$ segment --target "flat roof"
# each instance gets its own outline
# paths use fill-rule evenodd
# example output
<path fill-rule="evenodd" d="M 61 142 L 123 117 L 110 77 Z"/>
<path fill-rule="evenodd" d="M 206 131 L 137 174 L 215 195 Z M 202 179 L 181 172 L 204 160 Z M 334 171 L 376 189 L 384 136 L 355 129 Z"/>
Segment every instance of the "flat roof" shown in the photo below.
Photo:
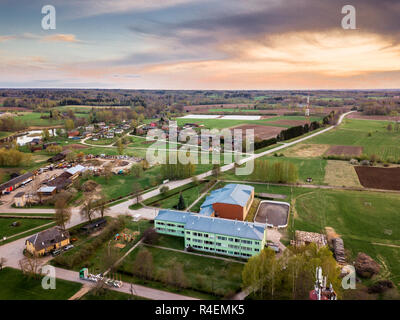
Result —
<path fill-rule="evenodd" d="M 37 192 L 48 193 L 54 192 L 53 191 L 57 188 L 54 186 L 44 186 L 40 188 L 40 190 L 39 188 Z"/>

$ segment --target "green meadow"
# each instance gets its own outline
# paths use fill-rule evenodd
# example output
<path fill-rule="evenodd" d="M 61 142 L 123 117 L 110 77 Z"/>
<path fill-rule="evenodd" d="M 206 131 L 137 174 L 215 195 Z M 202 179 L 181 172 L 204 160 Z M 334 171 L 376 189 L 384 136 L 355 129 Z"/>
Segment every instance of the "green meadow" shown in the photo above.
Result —
<path fill-rule="evenodd" d="M 56 281 L 56 289 L 52 290 L 47 290 L 43 289 L 41 283 L 43 279 L 33 279 L 25 277 L 20 270 L 9 268 L 4 268 L 0 273 L 0 300 L 66 300 L 74 295 L 82 286 L 82 284 L 58 279 Z"/>
<path fill-rule="evenodd" d="M 392 123 L 393 129 L 390 133 L 387 129 L 387 125 L 391 122 L 386 121 L 362 120 L 346 119 L 339 127 L 328 132 L 317 136 L 307 141 L 307 143 L 336 145 L 357 146 L 363 147 L 363 153 L 368 156 L 376 155 L 383 160 L 387 160 L 390 159 L 396 161 L 400 160 L 400 146 L 399 142 L 400 138 L 400 132 L 395 132 L 394 127 L 394 123 Z"/>

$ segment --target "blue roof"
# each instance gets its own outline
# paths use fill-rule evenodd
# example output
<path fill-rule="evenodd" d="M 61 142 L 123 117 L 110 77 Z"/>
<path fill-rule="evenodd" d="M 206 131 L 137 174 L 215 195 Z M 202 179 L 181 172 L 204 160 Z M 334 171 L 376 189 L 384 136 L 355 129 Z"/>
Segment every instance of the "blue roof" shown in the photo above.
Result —
<path fill-rule="evenodd" d="M 209 206 L 201 207 L 199 214 L 201 215 L 210 216 L 214 213 L 214 208 L 213 210 L 212 205 Z"/>
<path fill-rule="evenodd" d="M 179 223 L 183 223 L 183 224 L 187 222 L 187 218 L 192 214 L 188 212 L 179 211 L 167 210 L 160 210 L 157 215 L 155 220 L 159 220 L 172 222 Z"/>
<path fill-rule="evenodd" d="M 261 224 L 227 219 L 219 218 L 208 217 L 199 215 L 192 215 L 187 218 L 187 222 L 184 229 L 189 230 L 203 232 L 212 233 L 229 236 L 242 238 L 258 240 L 262 240 L 264 236 L 264 232 L 266 228 L 266 224 Z"/>
<path fill-rule="evenodd" d="M 203 215 L 194 214 L 187 212 L 168 210 L 160 210 L 155 220 L 166 221 L 185 224 L 185 229 L 202 232 L 212 233 L 229 236 L 257 240 L 262 240 L 264 236 L 264 232 L 266 228 L 266 224 L 246 222 L 234 220 L 219 218 L 208 217 Z"/>
<path fill-rule="evenodd" d="M 210 197 L 209 195 L 201 206 L 201 208 L 208 206 L 212 206 L 212 204 L 217 203 L 221 203 L 239 205 L 245 207 L 250 197 L 254 187 L 246 185 L 238 184 L 228 184 L 220 189 L 215 190 L 211 192 Z"/>

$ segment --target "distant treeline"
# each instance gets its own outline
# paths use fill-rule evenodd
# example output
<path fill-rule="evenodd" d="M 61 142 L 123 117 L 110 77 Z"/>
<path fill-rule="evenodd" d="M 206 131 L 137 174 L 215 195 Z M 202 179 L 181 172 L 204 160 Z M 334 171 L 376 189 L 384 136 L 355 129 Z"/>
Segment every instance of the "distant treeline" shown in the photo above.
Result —
<path fill-rule="evenodd" d="M 304 125 L 296 126 L 283 130 L 278 134 L 277 139 L 278 141 L 289 140 L 315 130 L 321 127 L 321 126 L 320 122 L 316 121 L 309 123 L 308 125 L 307 123 Z"/>

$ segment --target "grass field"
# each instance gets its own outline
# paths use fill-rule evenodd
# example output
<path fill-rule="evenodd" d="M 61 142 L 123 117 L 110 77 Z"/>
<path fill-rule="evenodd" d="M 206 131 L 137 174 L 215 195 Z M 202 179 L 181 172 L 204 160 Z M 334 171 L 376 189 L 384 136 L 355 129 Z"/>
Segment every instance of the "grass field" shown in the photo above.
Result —
<path fill-rule="evenodd" d="M 389 122 L 385 121 L 361 120 L 345 119 L 343 123 L 337 128 L 326 133 L 322 134 L 310 139 L 307 143 L 318 144 L 338 145 L 357 146 L 363 147 L 363 153 L 370 157 L 374 153 L 383 160 L 391 159 L 396 161 L 400 161 L 400 146 L 398 142 L 400 138 L 400 132 L 388 132 L 386 128 Z"/>
<path fill-rule="evenodd" d="M 257 125 L 276 126 L 284 128 L 291 127 L 286 125 L 279 125 L 270 122 L 281 120 L 306 120 L 305 116 L 277 116 L 271 118 L 260 120 L 241 120 L 207 119 L 176 119 L 179 126 L 181 126 L 187 123 L 196 123 L 201 124 L 210 129 L 219 129 L 235 127 L 241 125 L 246 124 L 253 125 Z M 316 121 L 321 120 L 321 117 L 310 117 L 310 121 Z"/>
<path fill-rule="evenodd" d="M 213 293 L 212 292 L 218 291 L 218 295 L 222 296 L 228 293 L 235 292 L 240 289 L 241 281 L 241 273 L 244 265 L 239 263 L 198 256 L 190 254 L 176 252 L 152 247 L 146 247 L 146 250 L 150 251 L 153 257 L 154 269 L 154 273 L 159 275 L 163 274 L 176 263 L 182 263 L 185 276 L 191 289 L 196 291 Z M 142 248 L 138 247 L 125 260 L 120 269 L 130 272 L 134 267 L 134 262 L 137 254 Z"/>
<path fill-rule="evenodd" d="M 10 268 L 4 268 L 0 273 L 0 300 L 66 300 L 75 294 L 81 288 L 82 284 L 67 281 L 59 279 L 56 280 L 56 290 L 46 290 L 41 287 L 41 279 L 38 280 L 34 279 L 29 279 L 24 276 L 21 271 Z"/>
<path fill-rule="evenodd" d="M 8 237 L 12 235 L 20 233 L 36 227 L 41 226 L 45 224 L 47 224 L 52 221 L 51 220 L 43 219 L 26 219 L 20 218 L 22 219 L 12 218 L 0 218 L 0 239 L 4 237 Z M 21 224 L 20 225 L 16 227 L 11 226 L 12 223 L 17 221 Z"/>
<path fill-rule="evenodd" d="M 354 187 L 362 188 L 356 172 L 353 165 L 352 165 L 346 161 L 332 160 L 328 160 L 325 170 L 325 176 L 324 180 L 325 184 L 333 186 L 337 186 Z"/>
<path fill-rule="evenodd" d="M 306 183 L 306 179 L 309 177 L 313 178 L 312 184 L 324 184 L 325 168 L 327 161 L 323 159 L 292 158 L 282 157 L 278 157 L 264 156 L 259 158 L 260 159 L 267 160 L 271 163 L 280 162 L 289 162 L 295 164 L 298 168 L 298 182 L 302 183 Z M 236 175 L 234 169 L 221 173 L 221 179 L 228 180 L 236 180 L 241 181 L 252 180 L 251 176 L 245 175 Z"/>
<path fill-rule="evenodd" d="M 204 189 L 204 184 L 196 186 L 192 184 L 192 185 L 189 189 L 187 185 L 183 187 L 185 188 L 180 188 L 174 189 L 163 195 L 156 197 L 148 199 L 145 203 L 149 205 L 161 208 L 168 209 L 173 209 L 178 203 L 181 192 L 185 201 L 186 207 L 190 206 L 201 194 L 203 187 Z"/>
<path fill-rule="evenodd" d="M 351 258 L 355 258 L 358 252 L 364 252 L 371 256 L 387 269 L 390 278 L 398 285 L 400 280 L 400 270 L 398 263 L 400 256 L 400 214 L 397 209 L 400 205 L 400 198 L 397 194 L 331 190 L 324 190 L 318 189 L 295 197 L 295 208 L 293 230 L 302 230 L 316 232 L 321 232 L 326 227 L 332 227 L 343 238 L 345 247 L 350 252 Z"/>

